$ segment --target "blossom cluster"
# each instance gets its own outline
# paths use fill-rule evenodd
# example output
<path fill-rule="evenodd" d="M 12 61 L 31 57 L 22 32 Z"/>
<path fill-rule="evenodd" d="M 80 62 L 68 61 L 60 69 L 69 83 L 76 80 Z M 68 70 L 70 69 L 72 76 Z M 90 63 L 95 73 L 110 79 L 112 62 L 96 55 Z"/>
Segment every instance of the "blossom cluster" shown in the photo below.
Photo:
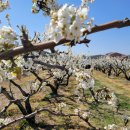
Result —
<path fill-rule="evenodd" d="M 93 88 L 95 83 L 94 79 L 86 72 L 84 71 L 77 71 L 75 72 L 76 80 L 77 80 L 79 84 L 79 88 L 88 89 L 89 88 Z"/>
<path fill-rule="evenodd" d="M 32 11 L 31 9 L 32 13 L 38 13 L 40 9 L 39 8 L 37 4 L 37 0 L 33 0 Z"/>
<path fill-rule="evenodd" d="M 62 71 L 58 69 L 51 69 L 51 70 L 53 74 L 54 78 L 63 78 L 64 76 L 65 74 L 66 76 L 66 71 L 63 71 L 62 69 Z"/>
<path fill-rule="evenodd" d="M 48 10 L 52 9 L 53 7 L 54 9 L 53 5 L 55 2 L 55 0 L 32 0 L 33 3 L 31 11 L 33 12 L 31 13 L 38 13 L 40 10 L 41 9 L 46 12 L 49 13 Z"/>
<path fill-rule="evenodd" d="M 116 130 L 117 129 L 117 125 L 113 124 L 109 124 L 109 125 L 104 127 L 105 130 Z"/>
<path fill-rule="evenodd" d="M 9 5 L 8 0 L 4 2 L 3 2 L 0 0 L 0 12 L 2 12 L 6 9 L 7 9 Z"/>
<path fill-rule="evenodd" d="M 61 109 L 66 107 L 68 105 L 66 103 L 62 102 L 58 104 L 59 109 L 61 110 Z"/>
<path fill-rule="evenodd" d="M 117 125 L 118 124 L 109 124 L 103 128 L 106 130 L 129 130 L 129 128 L 125 126 L 122 127 Z"/>
<path fill-rule="evenodd" d="M 77 115 L 83 116 L 81 117 L 85 119 L 89 117 L 91 113 L 89 112 L 91 111 L 84 111 L 79 108 L 75 108 L 77 109 L 74 109 L 74 113 Z"/>
<path fill-rule="evenodd" d="M 10 79 L 8 80 L 13 79 L 17 78 L 20 79 L 22 75 L 24 70 L 24 66 L 26 62 L 25 61 L 22 56 L 18 56 L 14 58 L 13 61 L 9 60 L 1 60 L 0 63 L 0 72 L 2 73 L 0 73 L 4 79 L 2 80 L 6 79 Z"/>
<path fill-rule="evenodd" d="M 6 49 L 10 49 L 12 46 L 13 48 L 13 46 L 15 43 L 17 39 L 17 35 L 16 34 L 11 27 L 3 26 L 0 30 L 0 49 L 4 49 L 2 48 Z"/>
<path fill-rule="evenodd" d="M 66 38 L 68 40 L 75 40 L 75 42 L 80 41 L 80 37 L 81 37 L 84 30 L 88 28 L 90 29 L 91 23 L 92 25 L 92 20 L 91 20 L 87 23 L 88 16 L 89 8 L 86 3 L 84 6 L 82 3 L 81 6 L 78 8 L 77 8 L 73 5 L 64 4 L 58 11 L 52 10 L 51 9 L 50 17 L 51 15 L 51 20 L 49 26 L 47 26 L 46 33 L 47 38 L 48 36 L 48 40 L 52 40 L 56 43 L 58 43 L 62 38 Z M 87 3 L 88 1 L 85 2 Z"/>
<path fill-rule="evenodd" d="M 117 108 L 119 104 L 118 98 L 116 96 L 114 92 L 112 92 L 110 96 L 111 96 L 110 101 L 109 99 L 108 104 L 115 108 Z"/>
<path fill-rule="evenodd" d="M 3 119 L 5 118 L 0 118 L 0 126 L 8 124 L 8 123 L 12 121 L 10 120 L 12 119 L 8 118 Z"/>

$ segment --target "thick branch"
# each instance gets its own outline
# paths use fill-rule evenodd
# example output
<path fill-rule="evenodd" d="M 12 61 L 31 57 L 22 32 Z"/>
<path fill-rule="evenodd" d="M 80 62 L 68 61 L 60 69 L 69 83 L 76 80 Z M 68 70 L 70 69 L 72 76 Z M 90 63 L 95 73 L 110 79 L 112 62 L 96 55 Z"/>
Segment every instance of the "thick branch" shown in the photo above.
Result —
<path fill-rule="evenodd" d="M 9 50 L 5 52 L 2 52 L 0 55 L 0 60 L 5 59 L 10 59 L 10 58 L 15 56 L 18 55 L 29 52 L 41 50 L 54 48 L 55 47 L 59 45 L 61 45 L 67 42 L 71 42 L 69 41 L 71 40 L 61 39 L 59 43 L 57 43 L 57 44 L 52 41 L 47 42 L 33 45 L 27 48 L 22 47 L 24 46 L 17 47 L 13 49 Z M 84 31 L 83 35 L 87 34 L 85 33 L 90 34 L 95 33 L 101 31 L 107 30 L 108 29 L 117 28 L 121 28 L 125 27 L 130 26 L 130 20 L 128 19 L 124 19 L 126 20 L 116 21 L 111 22 L 101 25 L 92 27 L 91 30 L 91 32 L 87 31 L 89 30 Z M 79 42 L 81 43 L 79 44 L 84 43 L 88 43 L 89 41 L 85 39 Z"/>
<path fill-rule="evenodd" d="M 40 109 L 35 111 L 30 114 L 23 116 L 12 121 L 5 125 L 0 126 L 0 129 L 2 129 L 6 127 L 19 121 L 25 119 L 33 117 L 37 114 L 43 111 L 45 112 L 45 111 L 50 113 L 51 114 L 55 116 L 63 116 L 68 117 L 73 116 L 77 116 L 88 124 L 90 127 L 94 128 L 96 128 L 92 126 L 88 121 L 89 120 L 86 120 L 78 114 L 79 115 L 75 114 L 67 114 L 61 113 L 57 113 L 46 108 L 42 108 Z"/>
<path fill-rule="evenodd" d="M 1 92 L 0 93 L 4 94 L 9 101 L 15 100 L 14 97 L 12 97 L 8 91 L 7 92 L 6 88 L 1 87 Z M 21 102 L 20 100 L 16 100 L 14 103 L 18 106 L 23 115 L 26 115 L 27 114 L 25 109 L 24 108 L 24 107 Z"/>
<path fill-rule="evenodd" d="M 54 65 L 52 65 L 38 60 L 33 60 L 35 64 L 39 64 L 47 67 L 53 69 L 58 68 L 56 69 L 66 70 L 66 71 L 68 70 L 64 67 L 66 66 Z"/>
<path fill-rule="evenodd" d="M 19 85 L 15 82 L 12 80 L 10 80 L 11 83 L 19 89 L 23 96 L 25 96 L 25 97 L 29 95 L 22 89 L 20 85 Z"/>
<path fill-rule="evenodd" d="M 16 100 L 10 100 L 8 104 L 1 110 L 0 115 L 1 116 L 5 111 L 6 113 L 6 111 L 9 107 L 9 105 L 10 107 L 12 103 L 16 102 Z"/>
<path fill-rule="evenodd" d="M 91 28 L 91 32 L 87 31 L 89 30 L 84 31 L 83 35 L 87 34 L 85 33 L 90 34 L 102 31 L 114 28 L 121 28 L 125 27 L 130 26 L 130 19 L 126 18 L 127 19 L 114 21 L 104 24 L 97 26 L 99 25 L 96 25 Z"/>
<path fill-rule="evenodd" d="M 28 48 L 25 48 L 22 46 L 17 47 L 13 49 L 9 50 L 5 52 L 0 53 L 0 60 L 5 59 L 6 59 L 6 60 L 18 55 L 29 52 L 41 50 L 54 48 L 55 47 L 59 45 L 61 45 L 67 42 L 71 42 L 69 41 L 71 40 L 61 39 L 59 43 L 56 44 L 55 42 L 51 41 L 43 43 L 36 44 Z M 79 42 L 81 43 L 86 43 L 86 40 L 82 40 L 82 41 Z M 88 39 L 87 42 L 88 44 Z"/>
<path fill-rule="evenodd" d="M 0 113 L 0 118 L 5 111 L 6 113 L 6 111 L 12 104 L 17 102 L 21 100 L 19 99 L 15 99 L 17 100 L 9 100 L 9 103 L 2 109 Z"/>

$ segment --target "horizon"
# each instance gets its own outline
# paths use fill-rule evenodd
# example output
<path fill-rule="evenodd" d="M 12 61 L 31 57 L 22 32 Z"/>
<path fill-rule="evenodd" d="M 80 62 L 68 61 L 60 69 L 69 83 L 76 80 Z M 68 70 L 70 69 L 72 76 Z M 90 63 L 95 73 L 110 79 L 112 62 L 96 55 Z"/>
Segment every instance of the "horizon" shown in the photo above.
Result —
<path fill-rule="evenodd" d="M 130 52 L 129 54 L 126 54 L 118 52 L 106 52 L 108 53 L 104 53 L 100 54 L 101 53 L 92 55 L 89 56 L 101 55 L 106 55 L 110 53 L 117 53 L 122 54 L 128 56 L 130 56 Z"/>

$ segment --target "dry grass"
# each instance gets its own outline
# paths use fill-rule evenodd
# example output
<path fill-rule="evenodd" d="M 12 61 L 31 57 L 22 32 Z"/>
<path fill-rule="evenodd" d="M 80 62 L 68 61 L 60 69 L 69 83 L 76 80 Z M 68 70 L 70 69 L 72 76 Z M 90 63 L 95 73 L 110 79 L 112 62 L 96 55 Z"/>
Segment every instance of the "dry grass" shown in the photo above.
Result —
<path fill-rule="evenodd" d="M 130 81 L 128 81 L 124 79 L 113 77 L 108 78 L 106 75 L 98 71 L 94 71 L 93 75 L 95 79 L 100 81 L 102 85 L 103 85 L 109 88 L 119 94 L 122 94 L 128 97 L 130 97 Z"/>
<path fill-rule="evenodd" d="M 121 99 L 122 106 L 120 107 L 127 113 L 129 113 L 130 111 L 130 101 L 129 103 L 130 97 L 130 82 L 127 81 L 123 79 L 113 78 L 109 78 L 105 75 L 100 72 L 94 71 L 94 73 L 93 75 L 96 80 L 96 83 L 95 88 L 99 88 L 103 86 L 105 86 L 109 88 L 117 93 Z M 37 120 L 38 122 L 42 122 L 42 126 L 43 124 L 47 124 L 56 125 L 55 129 L 67 129 L 67 125 L 68 127 L 71 123 L 72 124 L 76 126 L 76 129 L 85 130 L 86 130 L 87 124 L 86 124 L 78 118 L 72 117 L 70 122 L 70 118 L 63 118 L 54 116 L 50 116 L 48 113 L 44 112 L 38 115 L 37 116 Z M 42 100 L 46 98 L 50 98 L 49 92 L 50 93 L 51 92 L 49 88 L 47 88 L 46 91 L 42 91 L 36 94 L 30 99 L 33 109 L 38 108 L 49 106 L 53 105 L 49 103 L 49 102 Z M 103 114 L 102 116 L 104 116 L 105 120 L 101 120 L 92 118 L 91 121 L 91 122 L 97 126 L 104 126 L 104 124 L 107 124 L 112 122 L 113 120 L 111 109 L 102 105 L 101 105 L 98 107 L 102 109 L 100 110 Z M 72 76 L 69 83 L 69 86 L 68 86 L 64 88 L 63 87 L 58 90 L 58 91 L 60 94 L 61 95 L 66 95 L 66 97 L 68 97 L 72 94 L 77 83 L 76 83 L 74 78 Z M 89 106 L 80 104 L 80 103 L 77 105 L 71 101 L 66 98 L 64 98 L 70 109 L 64 110 L 69 113 L 73 113 L 73 110 L 77 107 L 79 107 L 83 109 L 88 108 L 90 107 Z M 18 109 L 15 105 L 11 105 L 6 113 L 7 116 L 14 117 L 18 116 L 17 117 L 21 115 L 19 110 Z M 20 80 L 16 80 L 16 82 L 23 86 L 24 90 L 28 90 L 27 89 L 24 85 L 31 80 L 33 80 L 36 78 L 33 76 L 27 76 L 29 77 L 24 77 Z M 23 121 L 21 121 L 20 124 L 18 123 L 6 129 L 7 130 L 15 130 L 20 128 L 18 127 L 25 122 Z M 5 105 L 7 104 L 7 101 L 4 96 L 0 95 L 1 99 L 2 99 L 0 103 L 0 109 Z M 21 96 L 19 90 L 12 86 L 13 88 L 13 92 L 17 94 L 14 95 L 18 98 L 22 97 Z M 91 106 L 90 109 L 92 109 L 93 113 L 96 115 L 100 117 L 101 115 L 98 115 L 96 110 L 95 107 L 96 106 Z M 8 88 L 8 83 L 6 82 L 2 85 L 7 88 Z M 118 123 L 121 124 L 121 120 L 117 120 Z M 45 76 L 45 74 L 41 74 L 40 76 Z M 81 127 L 79 129 L 79 125 L 80 123 Z M 117 118 L 119 117 L 116 114 Z M 89 99 L 92 100 L 94 99 Z M 127 106 L 128 108 L 125 107 Z"/>

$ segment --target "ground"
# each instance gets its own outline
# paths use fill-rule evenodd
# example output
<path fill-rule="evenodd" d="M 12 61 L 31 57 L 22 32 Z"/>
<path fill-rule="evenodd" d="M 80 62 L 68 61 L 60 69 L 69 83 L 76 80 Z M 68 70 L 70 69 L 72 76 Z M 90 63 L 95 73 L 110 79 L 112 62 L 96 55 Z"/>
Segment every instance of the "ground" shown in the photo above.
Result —
<path fill-rule="evenodd" d="M 130 97 L 130 81 L 128 81 L 124 79 L 117 77 L 119 78 L 115 77 L 109 77 L 109 78 L 105 75 L 107 74 L 104 74 L 98 71 L 94 71 L 94 75 L 93 73 L 95 79 L 98 81 L 100 81 L 101 84 L 110 88 L 114 91 L 119 94 L 122 94 L 128 97 Z"/>
<path fill-rule="evenodd" d="M 95 80 L 95 89 L 101 88 L 103 87 L 107 87 L 112 91 L 114 91 L 119 99 L 120 105 L 119 109 L 120 115 L 121 115 L 125 114 L 130 115 L 130 82 L 123 79 L 113 77 L 109 77 L 109 78 L 104 74 L 100 72 L 96 71 L 94 71 L 93 76 Z M 85 122 L 80 120 L 80 119 L 73 117 L 72 118 L 64 117 L 65 118 L 50 116 L 47 112 L 43 112 L 43 113 L 38 114 L 37 119 L 38 122 L 41 122 L 40 125 L 48 124 L 52 124 L 48 127 L 55 125 L 55 129 L 58 129 L 62 130 L 70 128 L 72 129 L 81 129 L 85 130 L 87 126 Z M 101 104 L 98 106 L 98 110 L 95 104 L 88 108 L 92 110 L 92 111 L 95 116 L 95 118 L 91 118 L 90 121 L 92 123 L 97 127 L 104 126 L 113 123 L 123 125 L 123 121 L 122 120 L 118 114 L 112 115 L 114 114 L 112 111 L 111 107 Z M 50 90 L 48 88 L 48 91 L 44 91 L 44 90 L 35 95 L 31 98 L 31 102 L 33 109 L 48 106 L 50 107 L 53 104 L 51 104 L 47 101 L 50 97 L 49 92 L 50 94 Z M 80 106 L 82 108 L 87 107 L 89 106 L 85 105 L 80 105 L 78 106 L 72 102 L 66 98 L 70 96 L 74 89 L 76 85 L 74 78 L 71 78 L 70 81 L 69 86 L 65 88 L 61 88 L 59 91 L 60 95 L 67 95 L 64 99 L 67 103 L 69 107 L 64 111 L 68 112 L 72 112 L 75 108 Z M 21 116 L 21 115 L 18 109 L 15 105 L 12 105 L 5 114 L 7 116 L 12 117 L 10 118 Z M 24 120 L 5 129 L 6 130 L 19 130 L 22 125 L 28 123 Z M 32 80 L 35 78 L 32 76 L 28 77 L 24 77 L 21 81 L 16 80 L 18 81 L 15 82 L 19 83 L 24 86 L 24 84 L 30 80 L 31 79 Z M 6 105 L 7 101 L 3 95 L 0 95 L 1 99 L 2 99 L 0 103 L 0 108 L 1 110 L 4 105 Z M 13 87 L 13 92 L 17 94 L 15 96 L 20 98 L 21 96 L 16 88 Z M 8 83 L 4 82 L 3 86 L 7 87 Z M 88 92 L 86 92 L 86 96 L 88 96 Z M 81 127 L 79 128 L 79 123 Z M 130 122 L 128 125 L 130 126 Z"/>

